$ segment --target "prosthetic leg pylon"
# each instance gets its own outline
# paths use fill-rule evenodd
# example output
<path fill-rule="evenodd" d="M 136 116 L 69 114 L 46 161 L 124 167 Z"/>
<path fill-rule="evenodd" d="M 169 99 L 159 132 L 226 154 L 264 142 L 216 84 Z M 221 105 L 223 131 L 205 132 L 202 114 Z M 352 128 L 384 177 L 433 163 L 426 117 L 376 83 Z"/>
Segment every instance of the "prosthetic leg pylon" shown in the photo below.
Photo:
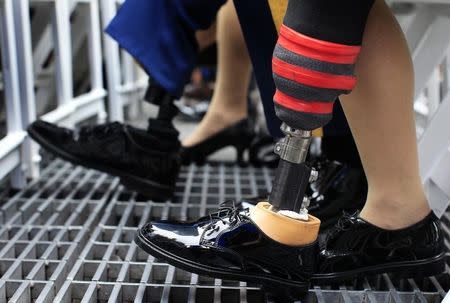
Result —
<path fill-rule="evenodd" d="M 269 202 L 272 206 L 273 211 L 287 210 L 297 212 L 303 214 L 307 214 L 307 208 L 309 205 L 309 200 L 305 195 L 308 184 L 316 180 L 319 173 L 308 166 L 305 162 L 309 149 L 312 136 L 312 132 L 308 131 L 295 129 L 283 123 L 281 129 L 286 136 L 275 146 L 275 153 L 281 157 L 275 177 L 272 190 L 269 197 Z"/>

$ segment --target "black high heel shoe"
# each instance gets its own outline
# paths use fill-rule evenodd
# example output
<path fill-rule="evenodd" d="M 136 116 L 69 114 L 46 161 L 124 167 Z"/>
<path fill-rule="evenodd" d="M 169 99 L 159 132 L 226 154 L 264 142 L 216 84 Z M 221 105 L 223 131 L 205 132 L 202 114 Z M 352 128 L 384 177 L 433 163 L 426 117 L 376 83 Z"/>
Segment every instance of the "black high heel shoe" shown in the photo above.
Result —
<path fill-rule="evenodd" d="M 200 165 L 205 163 L 207 157 L 213 153 L 225 147 L 231 146 L 235 147 L 237 154 L 237 158 L 236 160 L 239 165 L 245 165 L 244 157 L 244 153 L 250 146 L 251 141 L 254 137 L 254 132 L 252 124 L 248 118 L 246 118 L 226 128 L 196 145 L 189 147 L 182 147 L 180 151 L 182 164 L 186 165 L 191 163 L 195 163 Z"/>

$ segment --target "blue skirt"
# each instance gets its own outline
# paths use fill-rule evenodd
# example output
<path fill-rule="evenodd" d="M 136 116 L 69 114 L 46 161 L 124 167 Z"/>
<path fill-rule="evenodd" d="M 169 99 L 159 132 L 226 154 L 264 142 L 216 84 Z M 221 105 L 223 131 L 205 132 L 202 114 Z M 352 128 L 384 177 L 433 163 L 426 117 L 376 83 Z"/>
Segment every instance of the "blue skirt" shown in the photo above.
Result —
<path fill-rule="evenodd" d="M 176 96 L 180 96 L 185 85 L 189 80 L 197 60 L 198 50 L 195 34 L 196 30 L 206 29 L 213 23 L 220 8 L 227 0 L 127 0 L 121 7 L 105 31 L 114 39 L 141 64 L 149 75 L 163 87 Z"/>

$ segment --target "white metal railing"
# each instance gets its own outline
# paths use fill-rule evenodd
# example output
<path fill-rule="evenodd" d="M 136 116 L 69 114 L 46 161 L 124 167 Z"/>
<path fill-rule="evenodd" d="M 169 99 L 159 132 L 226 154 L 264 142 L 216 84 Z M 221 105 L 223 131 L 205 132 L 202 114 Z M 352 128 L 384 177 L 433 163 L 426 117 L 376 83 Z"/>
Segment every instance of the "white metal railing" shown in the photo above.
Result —
<path fill-rule="evenodd" d="M 99 19 L 99 10 L 97 1 L 82 1 L 82 5 L 88 6 L 88 18 L 85 24 L 89 51 L 90 83 L 91 90 L 85 94 L 75 97 L 73 91 L 73 70 L 72 61 L 73 55 L 71 23 L 71 14 L 77 5 L 78 1 L 50 1 L 43 1 L 49 6 L 52 12 L 44 31 L 52 35 L 44 35 L 40 45 L 44 45 L 49 53 L 54 51 L 54 74 L 57 105 L 56 109 L 43 115 L 41 119 L 55 123 L 61 123 L 68 126 L 72 126 L 76 123 L 93 116 L 98 116 L 100 121 L 106 117 L 104 103 L 107 93 L 103 86 L 101 40 L 101 31 Z M 21 104 L 24 109 L 23 116 L 23 124 L 27 125 L 36 119 L 35 75 L 34 70 L 35 66 L 32 45 L 30 11 L 30 5 L 35 1 L 23 0 L 14 0 L 14 17 L 16 21 L 17 42 L 20 46 L 20 52 L 18 58 L 18 67 L 20 71 L 21 95 Z M 27 175 L 34 178 L 38 176 L 40 159 L 37 146 L 28 141 L 25 146 L 26 152 L 23 161 L 26 165 Z M 52 42 L 55 47 L 51 48 Z M 42 4 L 43 0 L 38 2 Z"/>
<path fill-rule="evenodd" d="M 23 129 L 23 125 L 21 117 L 20 97 L 17 64 L 17 49 L 15 35 L 15 28 L 13 16 L 13 0 L 0 0 L 0 45 L 2 56 L 3 79 L 4 85 L 3 85 L 6 108 L 7 132 L 7 136 L 0 141 L 0 178 L 4 178 L 7 174 L 12 173 L 11 178 L 13 186 L 20 187 L 25 184 L 25 178 L 22 167 L 23 145 L 26 135 Z"/>
<path fill-rule="evenodd" d="M 129 55 L 119 49 L 118 45 L 103 33 L 103 29 L 116 13 L 119 3 L 115 0 L 0 0 L 1 8 L 1 22 L 3 69 L 3 81 L 7 105 L 8 136 L 0 142 L 0 179 L 12 172 L 14 187 L 22 187 L 25 183 L 25 176 L 36 178 L 39 174 L 39 165 L 40 159 L 37 145 L 27 138 L 24 128 L 36 119 L 38 114 L 52 98 L 56 99 L 56 109 L 43 114 L 40 118 L 47 121 L 72 127 L 77 123 L 95 116 L 100 123 L 107 119 L 123 121 L 125 105 L 136 112 L 137 101 L 141 99 L 147 84 L 147 77 Z M 77 96 L 74 93 L 74 68 L 72 64 L 76 59 L 85 40 L 87 41 L 87 54 L 89 65 L 89 91 Z M 30 8 L 39 12 L 35 15 L 46 18 L 30 20 Z M 106 66 L 107 90 L 103 80 L 103 66 L 104 62 Z M 107 108 L 104 107 L 108 97 Z"/>
<path fill-rule="evenodd" d="M 134 101 L 141 99 L 148 82 L 148 77 L 142 71 L 138 69 L 136 64 L 134 64 L 134 60 L 129 54 L 122 50 L 120 50 L 118 45 L 113 39 L 104 34 L 104 54 L 108 80 L 110 104 L 116 105 L 108 108 L 110 120 L 124 121 L 124 114 L 122 108 L 128 104 L 138 104 Z M 121 0 L 100 0 L 102 15 L 103 26 L 106 27 L 116 14 L 119 6 L 125 1 Z"/>

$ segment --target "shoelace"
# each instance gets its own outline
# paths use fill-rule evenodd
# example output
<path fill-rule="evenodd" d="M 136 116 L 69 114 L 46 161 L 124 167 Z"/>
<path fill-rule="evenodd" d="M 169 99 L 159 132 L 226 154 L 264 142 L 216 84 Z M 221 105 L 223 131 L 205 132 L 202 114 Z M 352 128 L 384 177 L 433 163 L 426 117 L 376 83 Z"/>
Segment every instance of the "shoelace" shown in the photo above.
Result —
<path fill-rule="evenodd" d="M 347 230 L 353 225 L 357 218 L 359 214 L 359 210 L 353 213 L 348 213 L 344 211 L 342 217 L 338 219 L 338 220 L 335 226 L 330 231 L 327 236 L 327 240 L 331 240 L 332 239 L 341 232 Z"/>
<path fill-rule="evenodd" d="M 213 233 L 218 231 L 219 226 L 215 225 L 219 222 L 223 224 L 228 224 L 232 226 L 239 222 L 240 222 L 247 217 L 247 210 L 243 210 L 235 207 L 235 200 L 227 200 L 229 201 L 222 202 L 219 206 L 218 211 L 210 214 L 209 218 L 211 222 L 205 229 L 204 235 L 209 236 Z M 225 220 L 228 219 L 228 222 Z"/>
<path fill-rule="evenodd" d="M 351 213 L 343 212 L 343 214 L 341 218 L 339 218 L 337 223 L 336 226 L 340 231 L 344 231 L 348 229 L 354 222 L 355 221 L 359 214 L 358 210 L 357 212 Z"/>

